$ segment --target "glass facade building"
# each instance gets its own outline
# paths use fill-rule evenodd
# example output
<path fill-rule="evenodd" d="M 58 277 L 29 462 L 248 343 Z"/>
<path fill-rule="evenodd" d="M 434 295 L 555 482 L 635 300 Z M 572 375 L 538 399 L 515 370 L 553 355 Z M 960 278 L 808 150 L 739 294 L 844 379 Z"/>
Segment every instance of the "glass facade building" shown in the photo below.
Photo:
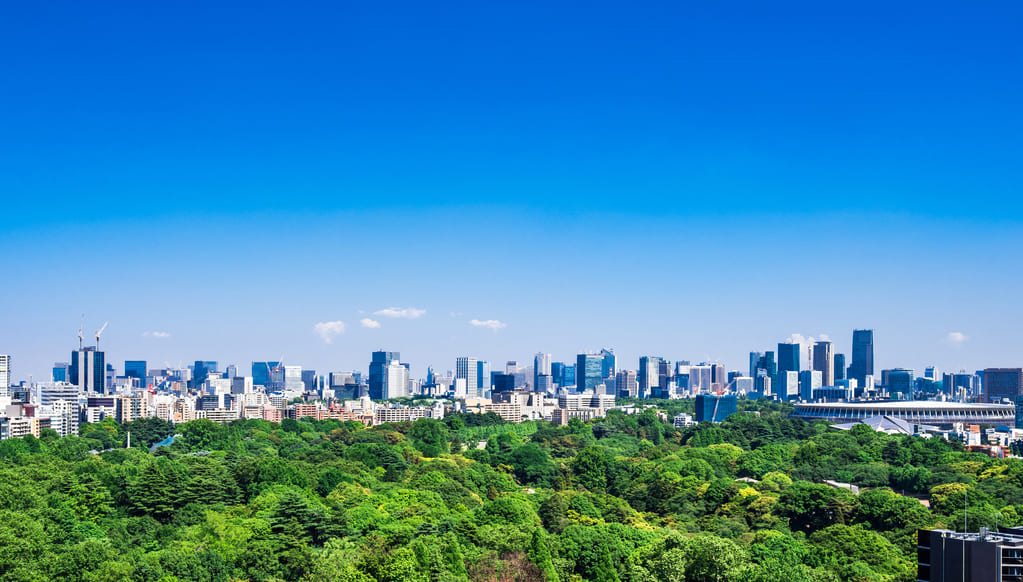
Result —
<path fill-rule="evenodd" d="M 577 391 L 584 391 L 591 390 L 595 391 L 597 386 L 603 382 L 602 371 L 602 357 L 598 355 L 586 354 L 577 354 L 576 371 L 576 383 Z"/>
<path fill-rule="evenodd" d="M 124 361 L 124 373 L 125 377 L 138 379 L 140 387 L 145 388 L 145 381 L 147 374 L 147 361 L 132 360 L 134 361 Z"/>
<path fill-rule="evenodd" d="M 372 352 L 372 357 L 369 369 L 369 395 L 371 399 L 378 400 L 386 398 L 387 370 L 391 363 L 400 360 L 399 352 L 379 351 Z"/>
<path fill-rule="evenodd" d="M 874 359 L 873 330 L 854 330 L 853 334 L 852 349 L 852 360 L 848 370 L 850 379 L 857 379 L 859 386 L 865 386 L 866 382 L 865 377 L 868 375 L 874 375 Z"/>

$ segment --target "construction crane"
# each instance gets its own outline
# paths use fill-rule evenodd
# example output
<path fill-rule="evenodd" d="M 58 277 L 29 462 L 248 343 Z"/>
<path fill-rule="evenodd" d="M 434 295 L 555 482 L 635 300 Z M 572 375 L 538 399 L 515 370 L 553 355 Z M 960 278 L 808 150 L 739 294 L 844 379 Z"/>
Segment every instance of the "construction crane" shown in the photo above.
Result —
<path fill-rule="evenodd" d="M 84 318 L 84 314 L 82 314 L 81 318 L 80 327 L 78 331 L 78 339 L 79 337 L 80 346 L 79 351 L 81 351 L 83 346 L 82 347 L 83 341 L 83 336 Z"/>
<path fill-rule="evenodd" d="M 95 333 L 96 345 L 96 350 L 99 351 L 99 345 L 100 337 L 102 333 L 106 328 L 107 327 L 109 322 L 105 322 L 101 328 Z"/>

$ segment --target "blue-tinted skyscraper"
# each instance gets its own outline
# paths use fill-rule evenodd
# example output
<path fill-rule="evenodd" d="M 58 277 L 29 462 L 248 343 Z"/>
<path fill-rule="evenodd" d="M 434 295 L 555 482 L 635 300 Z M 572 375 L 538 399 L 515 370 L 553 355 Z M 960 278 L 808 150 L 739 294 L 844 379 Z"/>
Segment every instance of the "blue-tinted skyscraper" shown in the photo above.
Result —
<path fill-rule="evenodd" d="M 598 355 L 588 354 L 580 354 L 577 356 L 576 369 L 576 385 L 577 391 L 595 390 L 597 386 L 603 382 L 601 369 L 602 365 L 602 357 Z"/>
<path fill-rule="evenodd" d="M 838 381 L 846 380 L 846 360 L 844 354 L 839 353 L 834 355 L 834 379 L 837 385 Z"/>
<path fill-rule="evenodd" d="M 603 378 L 614 378 L 616 371 L 616 357 L 613 350 L 605 348 L 601 350 L 600 354 L 602 363 L 601 364 L 601 374 Z"/>
<path fill-rule="evenodd" d="M 873 330 L 854 330 L 853 334 L 852 351 L 852 360 L 848 370 L 850 379 L 857 379 L 859 387 L 866 384 L 865 376 L 874 374 L 874 355 Z"/>
<path fill-rule="evenodd" d="M 491 369 L 489 361 L 477 360 L 477 385 L 478 393 L 481 397 L 486 394 L 486 391 L 491 390 Z"/>
<path fill-rule="evenodd" d="M 99 394 L 105 393 L 105 386 L 106 368 L 104 352 L 98 351 L 93 347 L 86 347 L 71 353 L 72 358 L 68 370 L 68 381 L 78 386 L 81 391 Z"/>
<path fill-rule="evenodd" d="M 124 365 L 125 377 L 138 379 L 140 387 L 144 388 L 146 387 L 145 383 L 147 374 L 147 361 L 125 361 Z"/>
<path fill-rule="evenodd" d="M 889 395 L 893 398 L 908 400 L 912 400 L 914 392 L 914 371 L 910 369 L 897 368 L 890 371 L 888 375 L 888 389 Z"/>
<path fill-rule="evenodd" d="M 777 368 L 778 373 L 791 371 L 800 372 L 800 344 L 792 343 L 779 343 L 777 347 L 777 355 L 778 357 Z"/>
<path fill-rule="evenodd" d="M 69 364 L 59 362 L 54 364 L 52 371 L 52 378 L 53 382 L 69 382 Z"/>
<path fill-rule="evenodd" d="M 281 370 L 280 362 L 272 361 L 266 361 L 264 362 L 252 362 L 251 369 L 251 374 L 253 378 L 253 384 L 263 386 L 271 391 L 282 389 L 276 384 L 283 384 L 283 376 Z M 278 378 L 281 382 L 275 382 Z"/>
<path fill-rule="evenodd" d="M 400 360 L 399 352 L 376 351 L 372 353 L 372 359 L 369 368 L 369 395 L 371 399 L 376 400 L 384 399 L 388 397 L 385 393 L 387 368 L 391 363 Z"/>
<path fill-rule="evenodd" d="M 197 387 L 203 384 L 209 377 L 209 376 L 217 371 L 217 361 L 195 361 L 194 363 L 192 377 L 192 386 Z"/>

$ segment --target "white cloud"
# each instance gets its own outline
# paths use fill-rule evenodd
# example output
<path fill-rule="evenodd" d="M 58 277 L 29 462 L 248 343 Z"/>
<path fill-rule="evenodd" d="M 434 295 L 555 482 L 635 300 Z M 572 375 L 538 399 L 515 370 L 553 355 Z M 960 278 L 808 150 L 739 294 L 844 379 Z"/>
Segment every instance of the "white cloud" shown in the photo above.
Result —
<path fill-rule="evenodd" d="M 142 334 L 144 338 L 147 337 L 157 338 L 161 339 L 170 337 L 170 333 L 166 332 L 158 331 L 147 331 Z"/>
<path fill-rule="evenodd" d="M 391 307 L 374 312 L 374 314 L 391 318 L 417 319 L 426 313 L 426 310 L 413 308 L 406 308 Z"/>
<path fill-rule="evenodd" d="M 319 335 L 325 343 L 331 343 L 334 337 L 340 334 L 343 334 L 345 330 L 345 325 L 343 321 L 330 321 L 328 322 L 319 322 L 314 325 L 314 332 Z"/>
<path fill-rule="evenodd" d="M 473 327 L 478 327 L 489 328 L 495 332 L 500 329 L 505 328 L 507 324 L 498 320 L 483 320 L 473 319 L 469 322 Z"/>
<path fill-rule="evenodd" d="M 955 347 L 961 346 L 965 342 L 968 340 L 967 336 L 961 332 L 949 332 L 946 337 L 945 340 L 947 343 Z"/>
<path fill-rule="evenodd" d="M 360 320 L 362 327 L 374 329 L 380 328 L 382 326 L 379 322 L 369 318 L 364 318 Z"/>

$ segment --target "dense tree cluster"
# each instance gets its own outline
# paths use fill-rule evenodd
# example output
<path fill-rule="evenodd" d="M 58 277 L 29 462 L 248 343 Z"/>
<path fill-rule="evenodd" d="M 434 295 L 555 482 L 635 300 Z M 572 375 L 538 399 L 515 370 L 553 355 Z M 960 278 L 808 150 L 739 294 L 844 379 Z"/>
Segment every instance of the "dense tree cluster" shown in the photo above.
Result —
<path fill-rule="evenodd" d="M 964 496 L 969 496 L 970 528 L 1023 523 L 1023 461 L 997 460 L 964 451 L 957 443 L 876 433 L 864 426 L 844 433 L 788 417 L 784 405 L 745 403 L 742 410 L 724 423 L 675 430 L 652 410 L 634 416 L 615 411 L 592 422 L 506 424 L 494 415 L 467 415 L 366 428 L 356 423 L 288 419 L 279 424 L 250 419 L 223 426 L 203 419 L 176 426 L 154 419 L 83 426 L 80 437 L 57 438 L 55 433 L 0 442 L 0 580 L 37 581 L 55 580 L 164 582 L 295 581 L 616 581 L 621 582 L 914 581 L 916 528 L 963 524 Z M 861 494 L 823 484 L 826 479 L 863 486 Z M 150 451 L 148 447 L 177 432 L 173 445 Z M 686 403 L 657 403 L 673 414 Z M 124 448 L 130 431 L 132 448 Z"/>

